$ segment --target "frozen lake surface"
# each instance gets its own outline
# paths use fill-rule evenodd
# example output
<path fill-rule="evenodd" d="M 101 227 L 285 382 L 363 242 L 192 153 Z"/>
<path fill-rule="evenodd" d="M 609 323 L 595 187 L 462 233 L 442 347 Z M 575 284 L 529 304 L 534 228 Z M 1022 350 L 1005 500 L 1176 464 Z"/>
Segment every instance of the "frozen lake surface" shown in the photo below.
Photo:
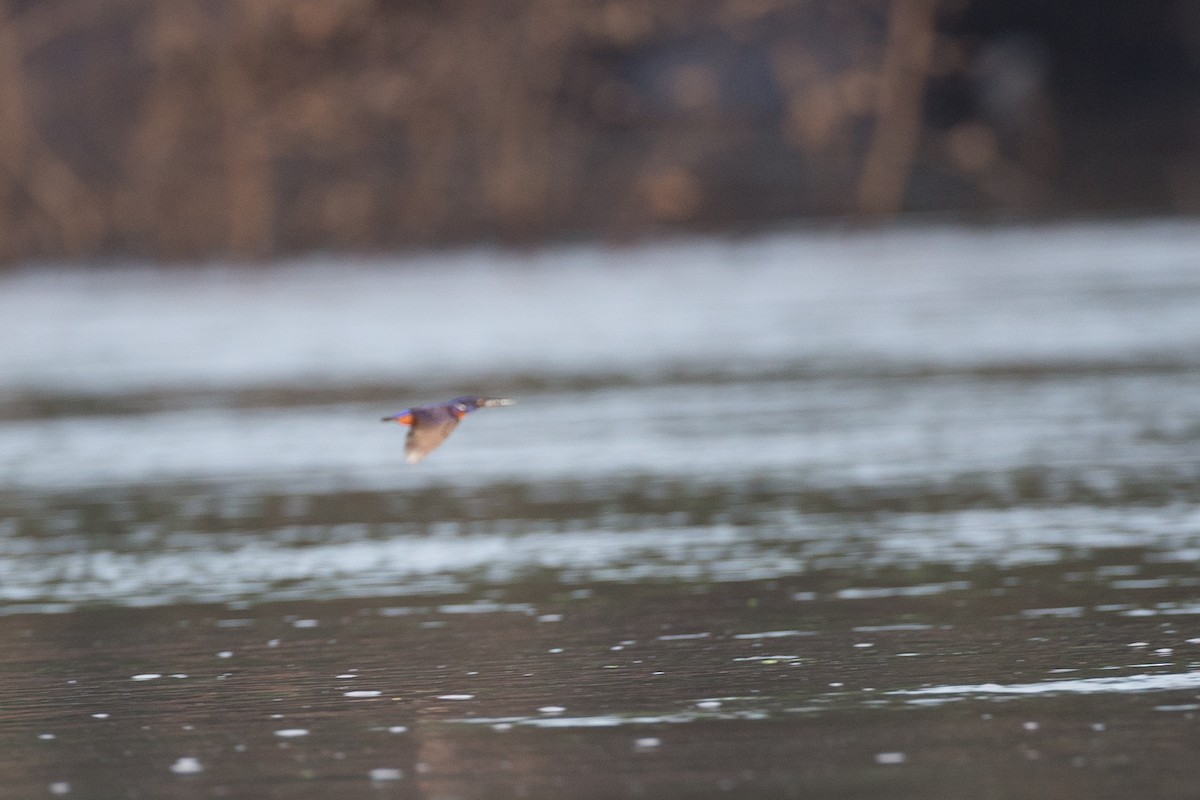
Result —
<path fill-rule="evenodd" d="M 323 259 L 254 268 L 43 268 L 0 275 L 0 611 L 7 762 L 2 774 L 12 796 L 413 797 L 427 798 L 806 797 L 1192 797 L 1200 772 L 1194 755 L 1200 687 L 1200 226 L 1172 221 L 985 230 L 937 228 L 783 234 L 740 240 L 684 240 L 623 249 L 566 247 L 523 254 L 481 250 L 366 262 Z M 479 411 L 422 465 L 403 463 L 403 431 L 377 421 L 407 406 L 470 392 L 517 397 L 518 406 Z"/>

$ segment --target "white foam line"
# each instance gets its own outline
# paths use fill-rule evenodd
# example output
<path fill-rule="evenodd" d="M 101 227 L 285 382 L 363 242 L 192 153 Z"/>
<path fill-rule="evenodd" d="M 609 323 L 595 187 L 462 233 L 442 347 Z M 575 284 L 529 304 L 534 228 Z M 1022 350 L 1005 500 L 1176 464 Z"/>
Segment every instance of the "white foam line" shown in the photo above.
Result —
<path fill-rule="evenodd" d="M 1152 674 L 1141 674 L 1121 677 L 1047 681 L 1034 683 L 1010 684 L 987 683 L 979 684 L 935 686 L 916 689 L 890 691 L 889 695 L 918 696 L 943 695 L 1028 695 L 1129 693 L 1162 691 L 1193 690 L 1200 688 L 1200 670 L 1182 673 Z"/>
<path fill-rule="evenodd" d="M 762 632 L 735 634 L 732 638 L 740 640 L 748 640 L 793 637 L 813 636 L 817 635 L 815 631 L 788 630 L 763 631 Z"/>
<path fill-rule="evenodd" d="M 515 725 L 540 728 L 587 728 L 614 727 L 626 725 L 650 725 L 687 723 L 702 720 L 760 720 L 769 717 L 764 711 L 740 711 L 738 712 L 688 712 L 671 714 L 634 716 L 606 715 L 571 717 L 516 717 L 488 718 L 476 717 L 446 720 L 453 724 L 490 725 Z"/>

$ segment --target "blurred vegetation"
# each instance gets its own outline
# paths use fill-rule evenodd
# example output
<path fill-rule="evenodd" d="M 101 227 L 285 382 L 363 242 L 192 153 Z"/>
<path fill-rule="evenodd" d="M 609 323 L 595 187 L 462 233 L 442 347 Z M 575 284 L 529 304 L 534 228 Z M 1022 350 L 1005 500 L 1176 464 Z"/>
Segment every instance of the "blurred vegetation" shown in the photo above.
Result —
<path fill-rule="evenodd" d="M 368 252 L 407 246 L 498 239 L 514 243 L 577 235 L 625 238 L 666 229 L 736 229 L 811 215 L 887 217 L 910 211 L 1016 212 L 1032 215 L 1103 211 L 1193 212 L 1200 207 L 1200 4 L 1154 0 L 1140 3 L 1010 0 L 233 0 L 0 0 L 0 261 L 116 255 L 168 259 L 225 256 L 250 258 L 317 249 Z"/>

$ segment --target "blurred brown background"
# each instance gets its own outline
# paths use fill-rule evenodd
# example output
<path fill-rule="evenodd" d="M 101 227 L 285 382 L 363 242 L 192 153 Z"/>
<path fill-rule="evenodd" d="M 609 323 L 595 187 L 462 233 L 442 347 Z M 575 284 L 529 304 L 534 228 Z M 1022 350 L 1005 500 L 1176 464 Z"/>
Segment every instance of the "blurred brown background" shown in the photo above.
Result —
<path fill-rule="evenodd" d="M 374 252 L 405 246 L 498 240 L 514 243 L 578 236 L 624 239 L 666 230 L 740 230 L 810 216 L 885 218 L 908 212 L 1038 217 L 1102 213 L 1195 213 L 1200 204 L 1200 4 L 1188 0 L 1129 2 L 1075 0 L 361 0 L 11 0 L 0 5 L 0 261 L 123 256 L 168 260 L 226 256 L 259 257 L 319 249 Z"/>

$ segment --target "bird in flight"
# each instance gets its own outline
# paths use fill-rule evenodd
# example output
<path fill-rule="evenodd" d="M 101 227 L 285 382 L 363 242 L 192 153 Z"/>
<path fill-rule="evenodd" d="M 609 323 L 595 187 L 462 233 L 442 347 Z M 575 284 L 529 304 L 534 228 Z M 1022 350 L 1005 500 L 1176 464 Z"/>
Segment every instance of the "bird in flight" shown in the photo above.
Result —
<path fill-rule="evenodd" d="M 512 405 L 515 401 L 505 398 L 494 398 L 471 396 L 462 396 L 446 402 L 413 407 L 382 419 L 384 423 L 391 422 L 410 426 L 405 443 L 406 462 L 414 464 L 419 462 L 440 445 L 451 433 L 463 417 L 479 408 Z"/>

